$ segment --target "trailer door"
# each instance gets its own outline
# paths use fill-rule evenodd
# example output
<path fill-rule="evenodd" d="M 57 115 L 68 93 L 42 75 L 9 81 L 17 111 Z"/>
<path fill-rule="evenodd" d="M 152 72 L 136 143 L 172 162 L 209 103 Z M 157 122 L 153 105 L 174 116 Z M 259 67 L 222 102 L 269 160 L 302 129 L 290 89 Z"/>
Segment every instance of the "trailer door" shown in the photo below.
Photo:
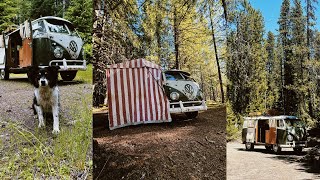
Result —
<path fill-rule="evenodd" d="M 20 28 L 20 35 L 22 39 L 22 45 L 19 50 L 19 66 L 22 67 L 27 67 L 32 65 L 32 58 L 33 54 L 32 43 L 32 29 L 31 22 L 29 21 L 25 21 L 24 25 L 21 25 Z"/>

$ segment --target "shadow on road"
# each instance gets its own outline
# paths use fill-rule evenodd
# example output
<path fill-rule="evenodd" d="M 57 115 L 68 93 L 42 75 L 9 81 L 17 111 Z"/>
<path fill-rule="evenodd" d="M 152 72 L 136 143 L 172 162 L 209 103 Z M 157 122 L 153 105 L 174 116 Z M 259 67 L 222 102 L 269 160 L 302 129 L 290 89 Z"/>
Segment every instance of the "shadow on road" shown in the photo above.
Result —
<path fill-rule="evenodd" d="M 269 151 L 265 149 L 256 149 L 249 151 L 245 150 L 245 148 L 237 148 L 238 152 L 239 151 L 256 152 L 274 155 L 271 157 L 267 157 L 269 158 L 278 160 L 283 161 L 286 163 L 297 163 L 302 167 L 296 170 L 304 171 L 308 173 L 311 173 L 315 175 L 320 177 L 320 173 L 319 169 L 315 168 L 314 164 L 311 163 L 313 162 L 307 162 L 305 159 L 306 154 L 307 156 L 307 151 L 304 151 L 298 154 L 296 152 L 292 151 L 282 151 L 278 154 L 274 154 L 274 153 Z"/>

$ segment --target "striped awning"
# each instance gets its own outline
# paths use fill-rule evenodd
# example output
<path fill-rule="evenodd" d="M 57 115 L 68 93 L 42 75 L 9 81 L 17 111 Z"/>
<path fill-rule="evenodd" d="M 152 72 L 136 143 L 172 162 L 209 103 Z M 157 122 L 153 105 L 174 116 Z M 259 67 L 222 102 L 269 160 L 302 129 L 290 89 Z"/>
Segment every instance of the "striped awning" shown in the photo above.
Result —
<path fill-rule="evenodd" d="M 113 129 L 130 125 L 133 125 L 145 123 L 171 122 L 171 117 L 169 111 L 169 102 L 165 94 L 162 84 L 162 73 L 159 66 L 143 59 L 137 59 L 117 64 L 109 65 L 107 69 L 107 89 L 109 113 L 109 128 Z"/>

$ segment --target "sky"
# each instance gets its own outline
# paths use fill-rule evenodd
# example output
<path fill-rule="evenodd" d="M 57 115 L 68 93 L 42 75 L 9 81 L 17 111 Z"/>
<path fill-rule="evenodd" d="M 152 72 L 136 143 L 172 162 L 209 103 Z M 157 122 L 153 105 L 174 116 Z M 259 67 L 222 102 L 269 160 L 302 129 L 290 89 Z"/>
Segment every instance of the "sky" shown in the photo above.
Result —
<path fill-rule="evenodd" d="M 250 3 L 255 9 L 260 10 L 264 18 L 265 24 L 265 31 L 266 33 L 269 31 L 273 32 L 274 34 L 278 34 L 277 28 L 278 30 L 279 26 L 277 23 L 280 13 L 281 3 L 282 5 L 282 0 L 249 0 Z M 317 23 L 315 27 L 318 29 L 320 29 L 320 0 L 318 5 L 316 5 L 317 10 L 316 13 L 317 19 Z M 303 8 L 305 7 L 305 0 L 301 0 Z M 291 3 L 291 7 L 293 5 L 292 1 Z"/>

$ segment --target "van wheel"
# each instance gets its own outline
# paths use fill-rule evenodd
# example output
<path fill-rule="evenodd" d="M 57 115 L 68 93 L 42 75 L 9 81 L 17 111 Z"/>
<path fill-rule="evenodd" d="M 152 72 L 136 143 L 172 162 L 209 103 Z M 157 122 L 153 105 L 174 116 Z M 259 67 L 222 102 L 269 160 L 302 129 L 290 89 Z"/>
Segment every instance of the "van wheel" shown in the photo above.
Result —
<path fill-rule="evenodd" d="M 194 112 L 186 112 L 185 115 L 186 115 L 188 119 L 192 119 L 197 117 L 198 115 L 198 111 Z"/>
<path fill-rule="evenodd" d="M 271 151 L 272 151 L 272 146 L 268 145 L 265 145 L 266 150 Z"/>
<path fill-rule="evenodd" d="M 299 153 L 303 152 L 302 151 L 302 147 L 297 147 L 299 148 L 293 148 L 294 152 Z"/>
<path fill-rule="evenodd" d="M 1 70 L 0 71 L 0 78 L 6 80 L 10 79 L 9 78 L 9 74 L 8 70 L 3 69 Z"/>
<path fill-rule="evenodd" d="M 276 145 L 273 145 L 273 150 L 275 154 L 279 154 L 281 151 L 281 146 L 280 148 L 278 144 L 274 144 Z"/>
<path fill-rule="evenodd" d="M 249 142 L 245 144 L 246 151 L 247 150 L 253 150 L 254 148 L 254 144 L 253 143 L 249 143 Z"/>
<path fill-rule="evenodd" d="M 64 82 L 65 81 L 72 81 L 75 77 L 77 73 L 77 71 L 63 71 L 59 73 L 61 74 L 60 75 Z"/>

